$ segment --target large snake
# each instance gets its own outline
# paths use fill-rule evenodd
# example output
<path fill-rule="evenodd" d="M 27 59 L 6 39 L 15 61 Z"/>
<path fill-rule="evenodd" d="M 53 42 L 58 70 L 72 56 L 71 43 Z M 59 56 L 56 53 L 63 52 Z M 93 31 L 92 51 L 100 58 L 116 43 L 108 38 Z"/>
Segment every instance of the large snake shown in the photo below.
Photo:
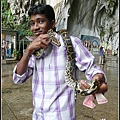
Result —
<path fill-rule="evenodd" d="M 87 83 L 91 86 L 90 87 L 89 89 L 85 89 L 85 90 L 80 89 L 80 85 L 78 81 L 77 81 L 73 78 L 73 74 L 75 67 L 75 55 L 72 43 L 70 39 L 67 34 L 68 34 L 67 31 L 68 30 L 62 30 L 58 32 L 59 35 L 60 33 L 63 38 L 64 43 L 66 47 L 67 56 L 66 65 L 65 76 L 65 80 L 68 86 L 75 90 L 77 94 L 78 93 L 79 93 L 83 96 L 89 95 L 95 93 L 97 90 L 99 86 L 99 84 L 97 80 L 92 80 L 92 83 Z"/>
<path fill-rule="evenodd" d="M 65 76 L 65 80 L 66 84 L 74 90 L 77 92 L 75 93 L 79 93 L 83 96 L 89 95 L 95 93 L 97 90 L 99 86 L 98 81 L 96 80 L 92 80 L 92 81 L 91 85 L 89 82 L 90 88 L 84 90 L 80 89 L 80 86 L 78 81 L 73 78 L 73 74 L 75 66 L 75 54 L 73 48 L 72 43 L 70 39 L 67 34 L 67 31 L 65 30 L 62 30 L 58 31 L 58 33 L 59 35 L 60 33 L 63 38 L 64 43 L 66 47 L 67 56 L 66 65 Z M 47 33 L 50 37 L 48 41 L 52 43 L 54 45 L 58 47 L 62 46 L 61 45 L 59 41 L 55 36 L 54 32 L 51 28 Z M 34 51 L 33 54 L 34 56 L 35 54 L 36 58 L 39 58 L 44 51 L 44 49 L 40 49 L 42 48 L 39 49 Z"/>

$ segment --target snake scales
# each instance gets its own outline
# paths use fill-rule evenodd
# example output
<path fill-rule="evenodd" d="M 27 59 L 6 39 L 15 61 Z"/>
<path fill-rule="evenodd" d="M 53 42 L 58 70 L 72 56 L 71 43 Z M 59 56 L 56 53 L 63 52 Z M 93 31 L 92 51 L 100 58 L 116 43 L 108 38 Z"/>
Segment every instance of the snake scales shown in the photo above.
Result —
<path fill-rule="evenodd" d="M 68 39 L 67 32 L 66 30 L 61 30 L 59 31 L 58 32 L 59 35 L 60 33 L 63 38 L 63 41 L 66 47 L 67 56 L 66 65 L 65 76 L 65 80 L 66 84 L 74 90 L 77 92 L 75 93 L 79 93 L 83 96 L 89 95 L 95 93 L 98 88 L 99 84 L 98 84 L 97 80 L 94 80 L 90 85 L 89 83 L 90 87 L 89 89 L 85 89 L 85 90 L 80 89 L 79 82 L 76 81 L 73 77 L 73 73 L 75 66 L 75 54 L 73 48 L 72 43 L 70 39 L 69 37 Z M 60 43 L 54 35 L 54 32 L 51 28 L 48 32 L 48 34 L 50 37 L 48 41 L 50 42 L 50 40 L 52 44 L 58 47 L 62 46 L 61 45 Z M 39 50 L 35 50 L 33 53 L 34 56 L 35 54 L 36 58 L 39 58 L 44 51 L 44 49 L 37 49 Z"/>

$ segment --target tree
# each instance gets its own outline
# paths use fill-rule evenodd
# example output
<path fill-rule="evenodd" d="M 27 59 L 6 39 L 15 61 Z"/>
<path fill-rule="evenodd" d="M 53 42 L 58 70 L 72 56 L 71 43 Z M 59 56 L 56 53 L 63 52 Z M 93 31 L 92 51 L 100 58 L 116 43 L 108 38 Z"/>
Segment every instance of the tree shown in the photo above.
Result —
<path fill-rule="evenodd" d="M 8 0 L 2 0 L 2 29 L 6 29 L 13 30 L 22 31 L 23 32 L 22 36 L 32 36 L 33 35 L 29 28 L 29 21 L 28 17 L 25 16 L 25 20 L 24 18 L 23 21 L 20 21 L 22 22 L 18 25 L 13 18 L 12 11 L 11 13 L 10 4 L 6 1 Z"/>

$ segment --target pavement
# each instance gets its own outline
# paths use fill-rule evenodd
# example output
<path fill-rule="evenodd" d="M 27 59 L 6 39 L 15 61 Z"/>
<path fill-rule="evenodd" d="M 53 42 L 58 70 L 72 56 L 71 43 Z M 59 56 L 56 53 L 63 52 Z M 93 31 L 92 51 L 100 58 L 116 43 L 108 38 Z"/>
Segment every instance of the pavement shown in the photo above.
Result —
<path fill-rule="evenodd" d="M 20 85 L 16 85 L 13 83 L 12 76 L 12 72 L 15 65 L 18 61 L 14 60 L 13 61 L 7 60 L 5 61 L 7 62 L 2 61 L 2 81 L 1 79 L 2 85 L 2 94 L 1 98 L 2 108 L 1 116 L 2 120 L 32 120 L 32 114 L 33 110 L 32 99 L 31 82 L 32 78 L 31 78 L 26 82 L 25 83 Z M 108 100 L 108 103 L 99 105 L 97 103 L 95 99 L 95 103 L 96 107 L 93 109 L 83 106 L 83 101 L 85 97 L 78 95 L 76 103 L 76 120 L 118 120 L 118 56 L 106 56 L 106 61 L 104 65 L 99 65 L 106 75 L 108 80 L 108 90 L 105 94 L 105 96 Z M 83 73 L 80 73 L 80 79 L 86 79 Z M 96 63 L 98 63 L 98 56 L 96 56 L 96 60 L 95 58 Z"/>

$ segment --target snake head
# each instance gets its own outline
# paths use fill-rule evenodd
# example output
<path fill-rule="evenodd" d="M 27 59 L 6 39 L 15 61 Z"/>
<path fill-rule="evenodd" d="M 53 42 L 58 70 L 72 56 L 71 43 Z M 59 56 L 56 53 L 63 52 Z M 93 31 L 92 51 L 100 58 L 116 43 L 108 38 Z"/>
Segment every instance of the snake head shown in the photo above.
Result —
<path fill-rule="evenodd" d="M 94 94 L 99 88 L 99 84 L 98 80 L 93 80 L 90 86 L 90 88 L 83 90 L 81 93 L 82 96 L 86 96 L 92 94 Z"/>
<path fill-rule="evenodd" d="M 92 81 L 92 85 L 91 83 L 90 89 L 94 89 L 94 88 L 99 89 L 100 84 L 99 83 L 97 79 L 93 80 Z M 97 87 L 98 88 L 96 88 L 96 87 Z"/>
<path fill-rule="evenodd" d="M 58 47 L 60 47 L 61 46 L 60 41 L 56 38 L 53 30 L 51 29 L 49 30 L 48 30 L 47 34 L 50 36 L 49 41 L 51 41 L 52 44 Z"/>

